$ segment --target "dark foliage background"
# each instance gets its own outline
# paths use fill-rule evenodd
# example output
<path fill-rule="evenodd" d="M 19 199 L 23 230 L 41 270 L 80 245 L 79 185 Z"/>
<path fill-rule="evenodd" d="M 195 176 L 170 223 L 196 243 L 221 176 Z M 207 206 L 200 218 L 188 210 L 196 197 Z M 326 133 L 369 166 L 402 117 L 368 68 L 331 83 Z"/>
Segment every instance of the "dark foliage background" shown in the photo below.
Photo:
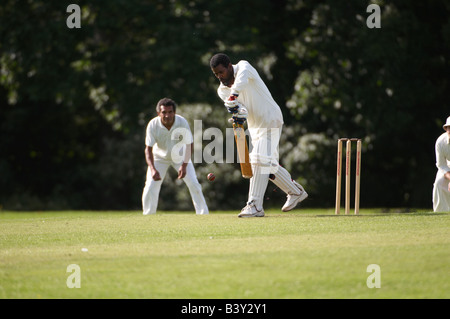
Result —
<path fill-rule="evenodd" d="M 202 120 L 202 130 L 215 126 L 226 132 L 228 115 L 216 93 L 218 83 L 209 69 L 209 57 L 218 52 L 226 52 L 235 62 L 245 58 L 257 68 L 283 111 L 286 123 L 281 144 L 281 162 L 310 193 L 310 199 L 303 205 L 313 207 L 330 207 L 334 205 L 336 162 L 336 141 L 338 137 L 363 137 L 361 207 L 431 207 L 431 192 L 435 174 L 434 144 L 449 113 L 450 35 L 450 4 L 443 0 L 419 1 L 377 1 L 381 9 L 381 29 L 366 27 L 368 1 L 257 0 L 243 1 L 170 0 L 58 1 L 33 1 L 5 0 L 0 7 L 0 204 L 3 209 L 139 209 L 146 168 L 143 150 L 146 124 L 155 114 L 156 101 L 167 95 L 179 103 L 178 113 L 188 118 L 193 130 L 195 120 Z M 241 179 L 237 164 L 203 163 L 195 164 L 210 209 L 237 209 L 242 207 L 247 195 L 248 181 Z M 192 209 L 189 194 L 173 172 L 166 179 L 161 192 L 160 209 Z M 82 8 L 81 29 L 69 29 L 66 25 L 67 5 L 77 3 Z M 280 207 L 284 197 L 270 185 L 267 192 L 266 207 Z M 214 172 L 218 178 L 213 184 L 206 181 L 207 172 Z M 199 141 L 204 147 L 212 141 Z"/>

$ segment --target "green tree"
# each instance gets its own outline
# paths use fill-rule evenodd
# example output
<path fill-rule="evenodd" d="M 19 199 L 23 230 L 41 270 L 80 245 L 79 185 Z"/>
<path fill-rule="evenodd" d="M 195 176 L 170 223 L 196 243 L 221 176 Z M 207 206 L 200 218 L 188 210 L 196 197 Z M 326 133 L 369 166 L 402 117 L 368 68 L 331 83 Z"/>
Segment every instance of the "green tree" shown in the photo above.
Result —
<path fill-rule="evenodd" d="M 438 123 L 447 116 L 449 102 L 445 96 L 448 91 L 449 57 L 448 45 L 449 5 L 442 1 L 420 2 L 392 1 L 386 4 L 381 1 L 381 29 L 371 29 L 366 26 L 366 3 L 359 1 L 341 3 L 323 1 L 316 5 L 311 15 L 310 26 L 291 42 L 289 53 L 301 69 L 295 84 L 295 91 L 288 103 L 294 115 L 302 124 L 302 129 L 293 131 L 304 136 L 298 139 L 292 135 L 295 152 L 311 155 L 303 158 L 299 166 L 294 159 L 291 166 L 307 173 L 306 178 L 313 186 L 313 191 L 331 193 L 334 186 L 335 162 L 335 149 L 331 147 L 339 137 L 362 137 L 364 142 L 362 176 L 362 203 L 372 206 L 429 206 L 431 201 L 431 190 L 435 172 L 434 161 L 434 142 L 440 132 Z"/>

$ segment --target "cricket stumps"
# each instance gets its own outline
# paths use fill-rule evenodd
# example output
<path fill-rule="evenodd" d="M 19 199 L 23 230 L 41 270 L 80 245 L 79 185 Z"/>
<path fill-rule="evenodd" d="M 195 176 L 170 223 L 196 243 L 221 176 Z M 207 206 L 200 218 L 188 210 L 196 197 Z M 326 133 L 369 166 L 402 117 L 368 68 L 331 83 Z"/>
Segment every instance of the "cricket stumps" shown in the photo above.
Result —
<path fill-rule="evenodd" d="M 354 213 L 357 214 L 359 213 L 360 200 L 360 187 L 361 165 L 361 147 L 362 141 L 358 138 L 339 138 L 337 145 L 337 163 L 336 186 L 336 197 L 335 214 L 340 214 L 341 198 L 341 191 L 342 169 L 342 153 L 343 147 L 342 145 L 345 140 L 346 144 L 346 148 L 345 183 L 345 214 L 348 215 L 350 211 L 351 179 L 351 164 L 352 142 L 355 141 L 357 146 L 356 149 L 356 158 L 355 181 L 355 200 Z"/>

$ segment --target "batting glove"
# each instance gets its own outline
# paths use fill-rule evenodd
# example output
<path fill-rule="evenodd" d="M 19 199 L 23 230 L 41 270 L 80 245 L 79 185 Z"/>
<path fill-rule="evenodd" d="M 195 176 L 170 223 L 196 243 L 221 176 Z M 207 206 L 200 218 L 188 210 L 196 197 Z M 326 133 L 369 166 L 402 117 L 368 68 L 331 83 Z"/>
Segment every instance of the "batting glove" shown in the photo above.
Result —
<path fill-rule="evenodd" d="M 238 124 L 244 124 L 247 119 L 248 113 L 247 109 L 241 106 L 240 106 L 238 110 L 228 121 L 231 123 Z"/>
<path fill-rule="evenodd" d="M 234 95 L 230 95 L 230 96 L 226 102 L 224 103 L 229 113 L 233 114 L 237 113 L 239 109 L 241 106 L 239 102 L 237 100 L 238 95 L 232 94 Z"/>

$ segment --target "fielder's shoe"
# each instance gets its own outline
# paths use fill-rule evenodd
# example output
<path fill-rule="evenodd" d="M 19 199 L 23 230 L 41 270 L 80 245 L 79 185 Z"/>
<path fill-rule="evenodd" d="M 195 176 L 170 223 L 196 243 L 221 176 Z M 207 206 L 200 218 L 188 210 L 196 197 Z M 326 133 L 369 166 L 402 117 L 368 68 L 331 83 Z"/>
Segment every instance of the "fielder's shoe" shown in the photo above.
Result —
<path fill-rule="evenodd" d="M 238 217 L 264 217 L 264 211 L 263 209 L 259 210 L 256 207 L 254 201 L 250 201 L 252 202 L 247 203 L 247 205 L 242 209 L 240 215 L 239 213 Z"/>
<path fill-rule="evenodd" d="M 293 209 L 302 201 L 308 197 L 307 193 L 302 186 L 295 181 L 293 181 L 295 185 L 299 188 L 300 192 L 299 194 L 288 194 L 287 196 L 287 200 L 283 207 L 282 206 L 282 211 L 285 212 L 289 211 Z"/>

